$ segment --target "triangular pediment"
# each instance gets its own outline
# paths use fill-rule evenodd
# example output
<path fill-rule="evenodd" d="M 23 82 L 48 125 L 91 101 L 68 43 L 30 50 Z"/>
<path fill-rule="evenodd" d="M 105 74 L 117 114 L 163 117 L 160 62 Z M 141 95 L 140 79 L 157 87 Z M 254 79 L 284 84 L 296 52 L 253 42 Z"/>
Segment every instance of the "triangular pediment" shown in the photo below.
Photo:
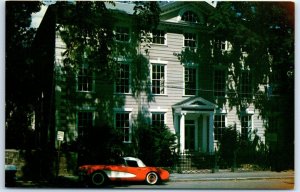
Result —
<path fill-rule="evenodd" d="M 192 97 L 178 103 L 174 105 L 173 106 L 174 109 L 178 109 L 185 110 L 185 109 L 190 110 L 200 110 L 198 111 L 205 110 L 214 110 L 217 106 L 217 105 L 209 101 L 204 99 L 201 97 Z"/>

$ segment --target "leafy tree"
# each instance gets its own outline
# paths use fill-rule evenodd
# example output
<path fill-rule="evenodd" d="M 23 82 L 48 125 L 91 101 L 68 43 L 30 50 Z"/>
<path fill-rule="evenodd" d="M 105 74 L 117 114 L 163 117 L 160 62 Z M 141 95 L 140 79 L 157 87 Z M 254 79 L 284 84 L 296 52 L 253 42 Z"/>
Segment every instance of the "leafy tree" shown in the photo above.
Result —
<path fill-rule="evenodd" d="M 235 107 L 238 115 L 252 102 L 260 112 L 262 118 L 266 120 L 277 119 L 278 123 L 277 128 L 272 128 L 267 126 L 267 132 L 276 132 L 278 136 L 278 143 L 270 143 L 274 149 L 275 153 L 286 153 L 285 157 L 278 164 L 293 167 L 293 156 L 294 147 L 291 141 L 294 137 L 294 72 L 294 3 L 290 2 L 218 2 L 216 9 L 207 17 L 207 25 L 208 36 L 204 35 L 199 31 L 199 46 L 196 50 L 186 49 L 179 53 L 175 53 L 182 63 L 199 63 L 200 71 L 206 71 L 203 78 L 208 80 L 212 75 L 213 65 L 224 68 L 228 75 L 227 99 L 216 99 L 215 101 L 219 106 L 223 106 L 226 102 L 231 108 Z M 241 88 L 241 81 L 244 69 L 250 69 L 252 93 L 247 96 Z M 200 88 L 199 94 L 209 99 L 213 100 L 213 93 L 205 91 L 211 88 L 204 86 Z M 231 50 L 223 52 L 217 44 L 222 41 L 230 41 Z M 261 86 L 269 84 L 272 87 L 266 92 L 260 88 Z M 255 96 L 254 101 L 252 96 Z M 281 103 L 280 108 L 278 103 Z"/>
<path fill-rule="evenodd" d="M 41 2 L 34 2 L 8 1 L 6 4 L 6 44 L 5 46 L 6 52 L 5 56 L 6 60 L 6 101 L 5 105 L 6 117 L 6 148 L 17 148 L 32 147 L 33 137 L 34 132 L 31 130 L 31 126 L 36 103 L 36 92 L 35 87 L 36 77 L 34 73 L 31 49 L 32 44 L 36 30 L 30 27 L 31 21 L 31 14 L 40 10 Z"/>
<path fill-rule="evenodd" d="M 66 49 L 63 54 L 64 58 L 63 60 L 64 68 L 69 75 L 67 77 L 67 89 L 74 89 L 74 78 L 79 69 L 81 63 L 86 63 L 91 71 L 95 72 L 97 79 L 103 82 L 110 82 L 115 80 L 117 76 L 118 63 L 120 58 L 126 61 L 130 61 L 131 77 L 131 90 L 138 103 L 140 100 L 140 94 L 145 91 L 148 96 L 148 100 L 151 100 L 149 78 L 149 62 L 147 57 L 149 44 L 151 43 L 150 32 L 158 26 L 160 9 L 157 2 L 134 2 L 134 12 L 132 16 L 124 15 L 119 12 L 107 9 L 104 2 L 100 1 L 92 1 L 88 2 L 78 2 L 74 3 L 62 2 L 58 2 L 54 7 L 56 11 L 59 25 L 57 27 L 62 39 L 66 45 Z M 115 40 L 116 36 L 114 32 L 117 21 L 117 17 L 123 19 L 127 22 L 132 23 L 130 37 L 130 41 L 125 43 L 119 42 Z M 85 150 L 90 152 L 100 148 L 104 150 L 105 146 L 95 141 L 94 146 L 91 146 L 93 142 L 89 140 L 86 142 L 81 140 Z M 103 113 L 112 113 L 112 108 L 117 106 L 112 106 Z M 72 91 L 70 91 L 69 98 L 73 98 Z M 146 47 L 146 52 L 141 52 Z M 100 132 L 95 132 L 95 135 L 100 134 Z M 115 100 L 123 98 L 118 98 L 114 96 Z M 79 102 L 75 98 L 73 102 Z M 113 5 L 115 2 L 108 2 Z M 98 154 L 98 152 L 93 152 L 93 154 Z M 83 154 L 87 153 L 82 150 Z M 123 102 L 119 102 L 121 106 Z M 139 127 L 140 130 L 144 128 Z M 125 147 L 122 148 L 126 151 Z"/>

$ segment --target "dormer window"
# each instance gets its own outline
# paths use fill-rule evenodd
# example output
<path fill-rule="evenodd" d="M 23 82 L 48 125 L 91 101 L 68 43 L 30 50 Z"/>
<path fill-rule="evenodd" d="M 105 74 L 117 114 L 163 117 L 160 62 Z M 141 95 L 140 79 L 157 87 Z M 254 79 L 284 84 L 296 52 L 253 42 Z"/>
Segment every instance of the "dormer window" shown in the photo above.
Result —
<path fill-rule="evenodd" d="M 190 11 L 186 11 L 182 16 L 181 20 L 183 21 L 195 23 L 199 23 L 199 19 L 198 17 L 194 12 Z"/>

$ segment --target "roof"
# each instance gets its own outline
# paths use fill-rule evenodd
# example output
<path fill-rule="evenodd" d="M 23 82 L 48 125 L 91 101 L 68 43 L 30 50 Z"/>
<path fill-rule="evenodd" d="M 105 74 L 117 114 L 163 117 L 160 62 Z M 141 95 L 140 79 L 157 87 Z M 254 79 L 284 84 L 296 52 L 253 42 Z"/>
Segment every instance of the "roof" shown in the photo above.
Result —
<path fill-rule="evenodd" d="M 135 4 L 131 3 L 117 2 L 113 2 L 116 4 L 114 5 L 110 3 L 106 2 L 105 1 L 105 5 L 107 9 L 109 9 L 123 12 L 129 14 L 133 14 L 134 12 L 134 8 Z"/>
<path fill-rule="evenodd" d="M 120 2 L 114 1 L 115 5 L 114 5 L 111 3 L 105 2 L 106 8 L 109 9 L 123 12 L 129 14 L 133 14 L 134 12 L 134 8 L 135 4 L 129 1 L 127 2 Z M 159 3 L 160 7 L 162 11 L 176 7 L 184 4 L 190 1 L 167 1 L 165 2 Z M 207 7 L 214 8 L 216 7 L 217 2 L 215 1 L 204 1 L 202 2 L 206 2 Z M 196 0 L 195 2 L 197 2 Z M 200 0 L 199 2 L 201 2 Z"/>

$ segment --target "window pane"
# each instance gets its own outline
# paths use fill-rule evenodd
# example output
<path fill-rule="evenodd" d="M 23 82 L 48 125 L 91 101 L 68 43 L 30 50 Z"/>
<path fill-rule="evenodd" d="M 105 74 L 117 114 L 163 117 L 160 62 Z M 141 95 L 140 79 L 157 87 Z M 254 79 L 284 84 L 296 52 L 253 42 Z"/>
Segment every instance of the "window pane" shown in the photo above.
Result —
<path fill-rule="evenodd" d="M 215 115 L 214 120 L 214 136 L 215 140 L 219 140 L 221 139 L 223 134 L 223 130 L 225 129 L 225 114 L 220 114 L 222 115 Z"/>
<path fill-rule="evenodd" d="M 225 71 L 223 70 L 215 70 L 214 73 L 214 96 L 223 96 L 221 97 L 225 96 L 225 85 L 226 87 L 225 80 Z"/>
<path fill-rule="evenodd" d="M 157 94 L 164 94 L 164 82 L 165 84 L 164 75 L 164 65 L 154 64 L 152 66 L 152 93 Z"/>
<path fill-rule="evenodd" d="M 196 69 L 194 68 L 185 68 L 185 95 L 196 95 Z"/>
<path fill-rule="evenodd" d="M 125 27 L 117 27 L 116 30 L 116 40 L 121 41 L 128 42 L 129 40 L 129 28 Z"/>
<path fill-rule="evenodd" d="M 161 30 L 153 30 L 152 35 L 153 33 L 153 43 L 160 44 L 165 44 L 165 32 Z"/>
<path fill-rule="evenodd" d="M 185 33 L 184 36 L 184 46 L 189 47 L 196 47 L 196 34 L 190 33 Z"/>
<path fill-rule="evenodd" d="M 129 113 L 116 113 L 116 128 L 120 129 L 122 130 L 123 138 L 123 142 L 130 142 L 130 126 L 129 117 Z"/>
<path fill-rule="evenodd" d="M 190 11 L 185 12 L 182 16 L 182 20 L 184 21 L 198 23 L 199 21 L 198 17 L 197 16 L 194 12 Z"/>
<path fill-rule="evenodd" d="M 241 97 L 251 97 L 252 93 L 251 78 L 250 71 L 243 71 L 241 75 L 240 86 L 240 93 Z"/>
<path fill-rule="evenodd" d="M 251 134 L 252 122 L 252 116 L 250 115 L 243 115 L 241 118 L 241 135 L 243 139 L 248 139 L 250 132 Z"/>
<path fill-rule="evenodd" d="M 81 137 L 86 135 L 89 130 L 89 128 L 91 128 L 93 124 L 93 113 L 91 112 L 78 112 L 77 115 L 77 119 L 78 136 Z"/>
<path fill-rule="evenodd" d="M 152 113 L 152 126 L 155 127 L 163 127 L 165 123 L 164 122 L 164 113 Z"/>
<path fill-rule="evenodd" d="M 92 74 L 91 70 L 90 70 L 85 66 L 81 66 L 81 68 L 79 70 L 77 79 L 78 83 L 77 89 L 79 90 L 77 91 L 92 91 L 92 85 L 93 81 L 92 78 Z"/>
<path fill-rule="evenodd" d="M 116 88 L 116 92 L 119 93 L 129 93 L 129 65 L 127 64 L 120 64 L 118 68 L 117 69 L 117 73 Z"/>

